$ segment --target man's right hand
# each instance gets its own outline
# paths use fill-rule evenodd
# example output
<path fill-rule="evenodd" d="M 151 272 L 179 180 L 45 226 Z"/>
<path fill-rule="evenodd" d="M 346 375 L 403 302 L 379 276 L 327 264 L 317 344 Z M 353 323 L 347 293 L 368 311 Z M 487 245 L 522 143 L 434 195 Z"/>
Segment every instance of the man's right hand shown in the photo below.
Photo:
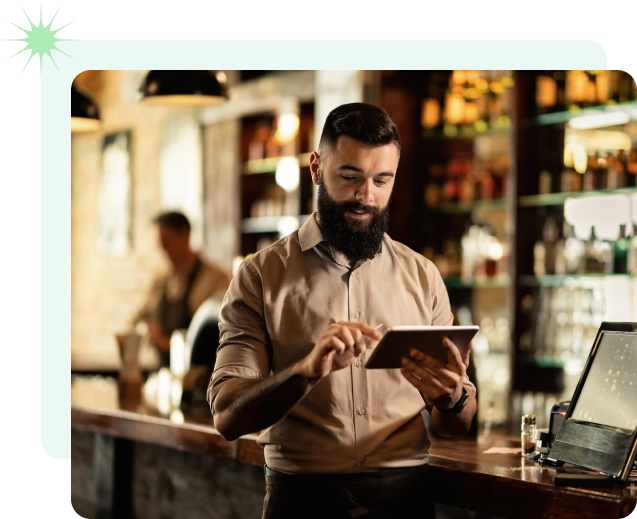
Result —
<path fill-rule="evenodd" d="M 324 331 L 309 355 L 297 363 L 294 367 L 294 373 L 301 375 L 310 380 L 317 381 L 327 376 L 333 371 L 337 371 L 350 365 L 367 349 L 373 349 L 382 338 L 382 334 L 377 330 L 366 324 L 341 321 L 328 326 Z"/>

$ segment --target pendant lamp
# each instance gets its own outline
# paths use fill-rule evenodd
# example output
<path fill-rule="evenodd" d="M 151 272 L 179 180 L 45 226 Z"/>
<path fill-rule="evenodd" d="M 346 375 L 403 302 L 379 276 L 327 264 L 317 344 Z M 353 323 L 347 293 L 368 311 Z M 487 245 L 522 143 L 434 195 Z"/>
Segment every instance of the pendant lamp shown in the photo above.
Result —
<path fill-rule="evenodd" d="M 87 97 L 79 92 L 73 83 L 71 90 L 71 132 L 86 132 L 95 131 L 100 128 L 99 111 L 96 104 Z"/>
<path fill-rule="evenodd" d="M 211 105 L 225 102 L 228 98 L 226 83 L 226 75 L 222 72 L 197 70 L 193 71 L 179 71 L 153 70 L 148 73 L 141 87 L 142 103 L 152 105 L 164 105 L 197 107 Z"/>

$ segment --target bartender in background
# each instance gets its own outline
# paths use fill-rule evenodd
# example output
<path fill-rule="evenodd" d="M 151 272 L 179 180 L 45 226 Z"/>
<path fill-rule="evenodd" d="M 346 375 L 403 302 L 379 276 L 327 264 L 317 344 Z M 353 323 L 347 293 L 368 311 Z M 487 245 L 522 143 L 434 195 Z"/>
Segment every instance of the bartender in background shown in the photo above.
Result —
<path fill-rule="evenodd" d="M 146 321 L 150 342 L 159 352 L 162 365 L 169 365 L 170 337 L 175 329 L 188 329 L 193 316 L 201 304 L 211 296 L 223 297 L 230 283 L 230 275 L 220 267 L 204 260 L 190 248 L 190 223 L 184 214 L 172 211 L 161 214 L 153 220 L 157 226 L 159 243 L 170 263 L 170 270 L 159 275 L 154 280 L 144 305 L 134 318 L 134 324 Z"/>

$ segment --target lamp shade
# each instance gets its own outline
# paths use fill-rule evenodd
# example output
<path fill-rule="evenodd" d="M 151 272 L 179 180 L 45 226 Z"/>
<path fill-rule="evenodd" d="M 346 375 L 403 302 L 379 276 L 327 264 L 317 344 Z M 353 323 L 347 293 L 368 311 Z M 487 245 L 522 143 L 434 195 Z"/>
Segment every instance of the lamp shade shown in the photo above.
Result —
<path fill-rule="evenodd" d="M 71 132 L 85 132 L 98 130 L 100 126 L 99 111 L 95 103 L 76 89 L 75 85 L 72 85 L 71 92 Z"/>
<path fill-rule="evenodd" d="M 221 103 L 227 100 L 226 76 L 223 72 L 197 70 L 193 71 L 177 71 L 153 70 L 148 73 L 141 87 L 143 103 L 153 105 L 202 106 Z"/>

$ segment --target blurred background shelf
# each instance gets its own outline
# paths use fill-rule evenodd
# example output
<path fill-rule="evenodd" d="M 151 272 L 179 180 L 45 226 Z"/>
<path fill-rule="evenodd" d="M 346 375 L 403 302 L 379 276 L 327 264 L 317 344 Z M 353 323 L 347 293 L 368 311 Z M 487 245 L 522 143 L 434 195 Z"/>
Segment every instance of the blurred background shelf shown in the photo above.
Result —
<path fill-rule="evenodd" d="M 636 281 L 637 277 L 630 274 L 575 274 L 571 275 L 545 275 L 540 277 L 530 276 L 519 276 L 519 285 L 527 287 L 595 287 L 607 281 Z"/>
<path fill-rule="evenodd" d="M 249 160 L 244 163 L 243 168 L 243 174 L 247 175 L 267 173 L 275 173 L 280 160 L 287 157 L 273 157 L 269 158 Z M 308 167 L 310 164 L 310 159 L 311 153 L 302 153 L 304 154 L 295 155 L 299 162 L 300 167 Z"/>
<path fill-rule="evenodd" d="M 497 276 L 470 280 L 465 280 L 460 277 L 452 277 L 444 278 L 445 286 L 449 289 L 485 288 L 504 288 L 509 286 L 510 280 L 508 274 L 502 274 Z"/>
<path fill-rule="evenodd" d="M 242 231 L 245 233 L 282 233 L 285 235 L 289 234 L 300 227 L 310 215 L 302 215 L 298 216 L 278 216 L 251 218 L 244 219 L 242 222 Z"/>
<path fill-rule="evenodd" d="M 535 195 L 520 196 L 517 203 L 521 207 L 534 207 L 556 205 L 562 205 L 569 198 L 587 198 L 603 196 L 622 195 L 634 196 L 637 195 L 637 187 L 632 187 L 628 188 L 573 192 L 555 193 Z"/>
<path fill-rule="evenodd" d="M 621 103 L 609 104 L 570 110 L 538 115 L 537 117 L 525 120 L 525 125 L 535 125 L 544 126 L 568 123 L 574 119 L 582 117 L 593 116 L 603 114 L 628 113 L 633 119 L 637 119 L 637 101 L 628 101 Z"/>
<path fill-rule="evenodd" d="M 500 199 L 496 200 L 482 200 L 470 202 L 464 202 L 444 203 L 436 207 L 436 210 L 445 213 L 467 213 L 479 210 L 502 210 L 506 209 L 508 202 L 506 199 Z"/>

